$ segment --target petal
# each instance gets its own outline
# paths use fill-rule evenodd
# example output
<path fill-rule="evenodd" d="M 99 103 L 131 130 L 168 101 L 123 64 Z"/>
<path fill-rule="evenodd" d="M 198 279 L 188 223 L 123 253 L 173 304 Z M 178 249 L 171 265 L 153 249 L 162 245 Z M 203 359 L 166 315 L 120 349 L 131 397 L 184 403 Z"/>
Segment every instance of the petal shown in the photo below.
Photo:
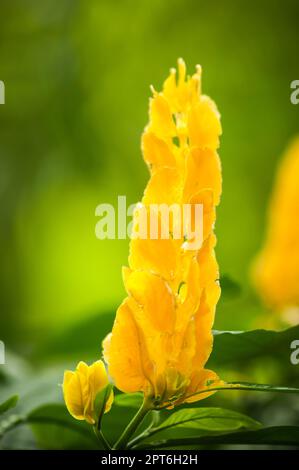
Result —
<path fill-rule="evenodd" d="M 67 386 L 73 377 L 75 373 L 72 371 L 68 370 L 64 372 L 64 374 L 63 387 L 67 387 Z"/>
<path fill-rule="evenodd" d="M 197 259 L 200 269 L 200 284 L 201 288 L 208 288 L 217 285 L 219 291 L 219 286 L 218 282 L 219 276 L 219 269 L 215 254 L 214 247 L 216 242 L 216 238 L 214 234 L 211 234 L 204 242 L 202 247 L 197 254 Z"/>
<path fill-rule="evenodd" d="M 176 135 L 176 129 L 171 112 L 171 111 L 166 99 L 161 94 L 155 93 L 154 97 L 150 100 L 150 121 L 149 130 L 153 132 L 157 137 L 169 139 Z"/>
<path fill-rule="evenodd" d="M 149 373 L 148 366 L 148 361 L 146 353 L 141 347 L 141 343 L 138 329 L 132 310 L 133 306 L 131 300 L 126 298 L 117 311 L 116 318 L 109 342 L 108 351 L 108 360 L 109 372 L 115 382 L 117 388 L 127 393 L 145 390 L 147 386 Z"/>
<path fill-rule="evenodd" d="M 186 389 L 184 403 L 190 403 L 204 399 L 216 392 L 214 391 L 208 392 L 208 387 L 212 388 L 217 387 L 223 385 L 223 381 L 221 381 L 215 372 L 205 369 L 201 369 L 203 370 L 196 371 L 191 378 L 190 386 Z M 205 390 L 207 388 L 207 392 L 196 395 L 196 392 L 201 392 Z M 209 384 L 210 382 L 214 382 L 210 385 Z"/>
<path fill-rule="evenodd" d="M 81 392 L 84 418 L 89 422 L 93 422 L 92 411 L 93 400 L 92 391 L 90 387 L 89 374 L 89 367 L 84 361 L 80 361 L 76 369 L 76 374 L 80 383 Z"/>
<path fill-rule="evenodd" d="M 165 166 L 174 168 L 176 163 L 175 158 L 168 143 L 163 140 L 159 138 L 152 132 L 146 131 L 142 137 L 142 152 L 145 160 L 148 164 L 152 165 L 154 169 Z"/>
<path fill-rule="evenodd" d="M 189 322 L 193 317 L 199 306 L 203 288 L 200 284 L 200 268 L 196 258 L 192 257 L 189 261 L 189 265 L 185 268 L 185 272 L 182 272 L 181 282 L 181 286 L 178 295 L 178 300 L 181 302 L 177 302 L 177 320 L 176 329 L 180 331 L 184 331 L 186 327 Z"/>
<path fill-rule="evenodd" d="M 178 204 L 181 202 L 182 190 L 182 179 L 176 169 L 164 167 L 157 170 L 152 176 L 146 188 L 142 201 L 145 205 L 150 204 L 166 204 L 170 205 L 175 203 Z"/>
<path fill-rule="evenodd" d="M 66 371 L 64 375 L 63 388 L 63 393 L 66 406 L 70 414 L 75 418 L 79 420 L 84 420 L 84 404 L 81 389 L 81 385 L 79 377 L 77 373 L 69 371 Z"/>
<path fill-rule="evenodd" d="M 193 368 L 193 362 L 192 362 L 196 352 L 196 342 L 195 325 L 191 318 L 187 324 L 186 328 L 183 330 L 176 336 L 177 342 L 176 346 L 174 348 L 176 355 L 176 367 L 180 374 L 184 377 L 188 378 L 192 372 Z"/>
<path fill-rule="evenodd" d="M 216 213 L 214 203 L 214 197 L 212 189 L 204 189 L 198 193 L 190 198 L 189 202 L 192 206 L 200 203 L 203 207 L 203 220 L 201 221 L 192 220 L 192 227 L 195 227 L 201 223 L 200 227 L 202 231 L 203 239 L 204 240 L 210 235 L 213 229 L 216 218 Z M 192 214 L 194 220 L 195 212 L 193 209 Z"/>
<path fill-rule="evenodd" d="M 165 372 L 170 363 L 175 360 L 175 356 L 180 352 L 175 349 L 174 333 L 175 317 L 176 316 L 174 295 L 166 282 L 160 277 L 145 271 L 134 271 L 128 279 L 126 286 L 129 293 L 132 297 L 131 302 L 131 308 L 138 331 L 139 340 L 144 349 L 142 353 L 150 364 L 148 378 L 156 391 L 155 385 L 157 377 Z"/>
<path fill-rule="evenodd" d="M 136 301 L 142 308 L 144 317 L 155 330 L 165 332 L 172 332 L 175 320 L 175 310 L 174 297 L 167 283 L 160 277 L 145 271 L 134 271 L 128 278 L 126 282 L 126 288 L 129 294 L 133 296 Z"/>
<path fill-rule="evenodd" d="M 216 303 L 209 305 L 207 298 L 206 292 L 204 290 L 201 300 L 200 305 L 195 315 L 195 324 L 196 348 L 196 352 L 193 360 L 193 364 L 194 370 L 196 370 L 204 367 L 211 353 L 212 349 L 213 342 L 212 327 L 213 326 Z"/>
<path fill-rule="evenodd" d="M 195 195 L 204 189 L 208 189 L 212 190 L 215 205 L 218 205 L 220 199 L 222 182 L 221 173 L 221 167 L 219 158 L 216 152 L 207 148 L 203 149 L 199 148 L 193 148 L 187 158 L 187 173 L 184 190 L 184 200 L 188 201 Z"/>
<path fill-rule="evenodd" d="M 164 80 L 163 89 L 163 94 L 169 104 L 170 108 L 173 113 L 180 111 L 179 110 L 177 95 L 176 72 L 174 68 L 172 68 L 169 75 L 165 81 Z"/>
<path fill-rule="evenodd" d="M 202 148 L 207 148 L 215 150 L 219 147 L 219 137 L 222 131 L 220 121 L 220 116 L 215 104 L 211 99 L 206 96 L 201 96 L 200 100 L 196 105 L 191 107 L 188 116 L 188 125 L 190 141 L 191 146 L 194 146 Z"/>
<path fill-rule="evenodd" d="M 76 369 L 77 372 L 87 378 L 89 370 L 89 366 L 83 361 L 80 361 L 77 366 Z"/>
<path fill-rule="evenodd" d="M 76 375 L 77 375 L 80 382 L 83 403 L 86 403 L 90 394 L 89 382 L 88 377 L 89 379 L 89 367 L 85 362 L 81 361 L 80 361 L 76 369 Z"/>
<path fill-rule="evenodd" d="M 178 253 L 176 249 L 176 245 L 172 239 L 152 239 L 148 238 L 146 239 L 132 239 L 130 246 L 129 264 L 131 269 L 136 270 L 138 269 L 151 271 L 159 275 L 167 280 L 171 279 L 174 277 L 177 265 L 177 261 Z"/>
<path fill-rule="evenodd" d="M 95 362 L 89 367 L 89 380 L 90 390 L 92 395 L 94 399 L 99 391 L 100 391 L 109 383 L 107 374 L 105 366 L 103 362 L 104 361 L 99 360 Z"/>

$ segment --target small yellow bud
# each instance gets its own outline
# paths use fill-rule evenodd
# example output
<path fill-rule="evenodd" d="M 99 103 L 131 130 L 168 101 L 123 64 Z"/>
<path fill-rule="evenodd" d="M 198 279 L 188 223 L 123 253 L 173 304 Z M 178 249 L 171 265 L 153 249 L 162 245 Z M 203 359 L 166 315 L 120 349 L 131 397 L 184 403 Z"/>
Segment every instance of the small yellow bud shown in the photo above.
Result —
<path fill-rule="evenodd" d="M 94 409 L 94 404 L 97 394 L 109 384 L 107 373 L 103 362 L 99 360 L 89 366 L 84 362 L 79 362 L 75 371 L 65 371 L 64 375 L 63 388 L 64 399 L 69 412 L 75 419 L 87 421 L 90 424 L 95 424 L 97 419 Z M 113 392 L 111 392 L 105 406 L 105 413 L 110 410 L 113 400 Z"/>

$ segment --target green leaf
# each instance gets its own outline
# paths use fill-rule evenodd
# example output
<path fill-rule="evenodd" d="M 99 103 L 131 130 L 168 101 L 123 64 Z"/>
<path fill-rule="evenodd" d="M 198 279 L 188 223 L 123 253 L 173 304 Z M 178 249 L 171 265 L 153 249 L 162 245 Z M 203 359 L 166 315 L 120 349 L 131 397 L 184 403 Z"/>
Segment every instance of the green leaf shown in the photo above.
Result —
<path fill-rule="evenodd" d="M 98 442 L 93 432 L 92 427 L 85 422 L 76 420 L 70 415 L 66 409 L 65 405 L 57 404 L 50 404 L 39 407 L 30 413 L 26 419 L 26 423 L 30 424 L 38 443 L 38 447 L 42 449 L 98 449 Z"/>
<path fill-rule="evenodd" d="M 220 408 L 213 407 L 209 408 L 192 408 L 182 409 L 172 414 L 159 426 L 151 430 L 151 434 L 159 432 L 168 428 L 174 427 L 193 428 L 219 431 L 228 430 L 233 430 L 245 428 L 256 428 L 261 426 L 261 424 L 253 419 L 247 416 L 237 412 Z"/>
<path fill-rule="evenodd" d="M 140 408 L 141 405 L 143 401 L 143 394 L 141 393 L 130 393 L 128 394 L 119 394 L 115 396 L 114 403 L 115 405 L 123 407 Z"/>
<path fill-rule="evenodd" d="M 213 350 L 209 360 L 207 367 L 212 368 L 227 367 L 232 368 L 246 365 L 251 361 L 256 361 L 257 358 L 269 358 L 273 359 L 279 363 L 283 363 L 284 367 L 294 368 L 290 362 L 290 355 L 292 351 L 289 346 L 293 340 L 299 338 L 299 325 L 282 331 L 255 330 L 246 332 L 230 331 L 214 331 L 214 341 Z"/>
<path fill-rule="evenodd" d="M 204 389 L 189 396 L 190 397 L 198 396 L 207 392 L 207 391 L 228 391 L 241 390 L 245 391 L 266 392 L 271 392 L 299 394 L 299 388 L 278 386 L 267 384 L 263 384 L 244 382 L 228 382 L 221 385 L 214 387 L 212 386 L 207 389 Z"/>
<path fill-rule="evenodd" d="M 106 387 L 101 390 L 96 396 L 94 404 L 94 418 L 96 421 L 97 425 L 97 429 L 100 429 L 101 425 L 102 418 L 104 414 L 105 411 L 105 407 L 108 400 L 113 389 L 113 386 L 110 382 Z"/>
<path fill-rule="evenodd" d="M 11 409 L 15 407 L 18 401 L 18 395 L 14 395 L 9 398 L 9 399 L 4 402 L 0 404 L 0 415 Z"/>
<path fill-rule="evenodd" d="M 65 405 L 53 404 L 49 404 L 37 408 L 26 416 L 13 415 L 1 422 L 0 430 L 0 434 L 2 438 L 1 443 L 2 447 L 6 449 L 26 449 L 30 448 L 51 449 L 98 449 L 98 442 L 92 430 L 91 426 L 84 422 L 75 420 L 67 411 Z"/>
<path fill-rule="evenodd" d="M 299 388 L 292 387 L 278 386 L 273 385 L 269 384 L 261 384 L 245 382 L 232 382 L 228 384 L 231 387 L 227 389 L 231 389 L 241 390 L 256 391 L 264 392 L 289 393 L 293 393 L 298 394 L 299 392 Z"/>
<path fill-rule="evenodd" d="M 252 431 L 242 432 L 212 437 L 206 436 L 201 438 L 202 442 L 206 441 L 206 443 L 213 441 L 214 443 L 233 444 L 269 445 L 294 445 L 299 446 L 299 426 L 275 426 Z"/>
<path fill-rule="evenodd" d="M 151 428 L 140 435 L 131 442 L 131 446 L 144 440 L 150 438 L 155 434 L 159 433 L 172 430 L 173 431 L 177 430 L 178 428 L 185 429 L 199 430 L 211 432 L 222 432 L 233 431 L 243 429 L 256 429 L 262 426 L 259 422 L 241 413 L 225 409 L 213 407 L 207 408 L 187 408 L 174 412 L 159 425 Z"/>
<path fill-rule="evenodd" d="M 175 439 L 166 439 L 136 446 L 136 449 L 148 449 L 171 448 L 169 449 L 191 447 L 200 448 L 200 446 L 229 444 L 234 445 L 264 445 L 281 446 L 286 445 L 299 447 L 299 426 L 275 426 L 255 430 L 235 432 L 233 433 L 218 434 L 194 437 Z"/>

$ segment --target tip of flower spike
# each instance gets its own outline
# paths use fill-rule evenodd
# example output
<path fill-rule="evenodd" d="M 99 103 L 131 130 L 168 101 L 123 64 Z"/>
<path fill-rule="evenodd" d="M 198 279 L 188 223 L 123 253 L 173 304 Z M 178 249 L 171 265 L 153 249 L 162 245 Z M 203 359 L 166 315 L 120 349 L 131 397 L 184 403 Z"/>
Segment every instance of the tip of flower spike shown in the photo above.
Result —
<path fill-rule="evenodd" d="M 196 73 L 199 75 L 201 75 L 202 71 L 202 68 L 200 64 L 197 64 L 195 68 L 196 68 Z"/>
<path fill-rule="evenodd" d="M 179 82 L 182 83 L 185 81 L 186 71 L 186 66 L 184 60 L 181 58 L 179 58 L 178 61 L 178 68 L 179 78 Z"/>
<path fill-rule="evenodd" d="M 151 86 L 150 84 L 150 90 L 152 93 L 154 97 L 157 93 L 157 92 L 152 84 Z"/>
<path fill-rule="evenodd" d="M 195 68 L 196 70 L 195 74 L 192 76 L 193 80 L 194 80 L 200 83 L 201 81 L 202 72 L 202 68 L 201 65 L 197 64 Z"/>

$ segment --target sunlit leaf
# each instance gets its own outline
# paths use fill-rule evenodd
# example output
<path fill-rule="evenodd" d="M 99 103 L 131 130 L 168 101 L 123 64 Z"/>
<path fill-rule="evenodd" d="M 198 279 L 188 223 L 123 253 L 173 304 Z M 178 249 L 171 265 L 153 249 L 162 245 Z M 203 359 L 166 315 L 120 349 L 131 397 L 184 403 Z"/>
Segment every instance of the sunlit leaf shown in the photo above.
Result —
<path fill-rule="evenodd" d="M 223 430 L 247 428 L 256 428 L 261 426 L 261 424 L 255 420 L 247 416 L 237 412 L 220 408 L 190 408 L 188 409 L 182 409 L 170 415 L 162 424 L 151 431 L 155 433 L 167 428 L 174 427 L 194 428 L 220 431 Z"/>
<path fill-rule="evenodd" d="M 133 445 L 146 439 L 150 439 L 154 435 L 162 432 L 165 438 L 165 431 L 172 431 L 171 437 L 177 435 L 173 432 L 179 429 L 185 429 L 200 430 L 204 431 L 204 434 L 212 432 L 222 432 L 233 431 L 243 429 L 256 429 L 262 426 L 259 422 L 243 414 L 233 411 L 225 409 L 212 407 L 210 408 L 187 408 L 174 412 L 159 425 L 151 428 L 139 437 L 135 438 L 132 442 Z"/>
<path fill-rule="evenodd" d="M 141 393 L 131 393 L 129 394 L 119 394 L 115 396 L 114 404 L 120 406 L 125 407 L 138 408 L 141 406 L 143 399 L 143 394 Z"/>

